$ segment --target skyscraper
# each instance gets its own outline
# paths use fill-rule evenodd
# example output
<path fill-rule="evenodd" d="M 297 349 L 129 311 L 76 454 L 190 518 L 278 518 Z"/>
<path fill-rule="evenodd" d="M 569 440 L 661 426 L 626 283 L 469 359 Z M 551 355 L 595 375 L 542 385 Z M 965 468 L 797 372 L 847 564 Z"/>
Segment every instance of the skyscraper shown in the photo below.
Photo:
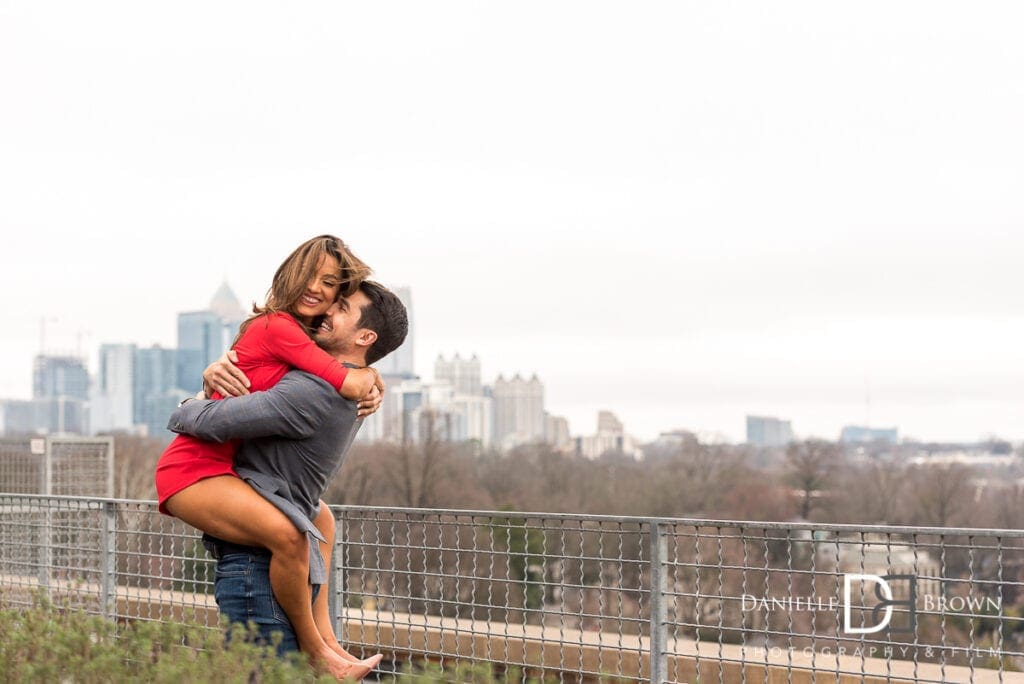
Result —
<path fill-rule="evenodd" d="M 746 416 L 746 425 L 747 443 L 756 446 L 773 447 L 784 446 L 793 441 L 793 433 L 790 421 L 772 417 L 758 416 Z"/>
<path fill-rule="evenodd" d="M 506 449 L 519 444 L 543 440 L 545 435 L 544 391 L 542 383 L 535 373 L 528 381 L 517 374 L 509 380 L 500 375 L 495 382 L 493 388 L 495 442 L 499 448 Z"/>
<path fill-rule="evenodd" d="M 214 294 L 207 310 L 179 313 L 178 321 L 177 385 L 189 393 L 198 392 L 202 385 L 202 371 L 231 345 L 245 314 L 227 283 L 223 283 Z"/>
<path fill-rule="evenodd" d="M 583 436 L 576 438 L 577 452 L 590 459 L 596 459 L 607 453 L 612 452 L 627 455 L 637 459 L 641 457 L 642 453 L 634 439 L 625 433 L 623 423 L 610 411 L 603 410 L 598 412 L 597 431 L 594 435 Z"/>
<path fill-rule="evenodd" d="M 456 393 L 473 396 L 482 396 L 482 390 L 480 361 L 475 354 L 469 359 L 462 359 L 457 352 L 449 362 L 440 354 L 435 362 L 434 377 L 437 382 L 446 382 L 452 386 Z"/>
<path fill-rule="evenodd" d="M 858 443 L 867 443 L 880 442 L 888 444 L 896 444 L 898 441 L 898 430 L 896 427 L 888 428 L 874 428 L 863 426 L 847 425 L 842 428 L 840 438 L 840 442 L 845 444 Z"/>
<path fill-rule="evenodd" d="M 565 417 L 552 415 L 552 414 L 545 412 L 545 441 L 557 450 L 562 451 L 570 450 L 573 446 L 573 442 L 570 431 L 568 421 Z"/>
<path fill-rule="evenodd" d="M 156 345 L 150 348 L 136 349 L 134 357 L 133 382 L 133 419 L 135 424 L 146 426 L 147 434 L 154 436 L 170 436 L 166 429 L 167 418 L 181 399 L 189 393 L 177 387 L 177 351 Z"/>
<path fill-rule="evenodd" d="M 35 357 L 33 365 L 33 399 L 64 397 L 87 402 L 89 394 L 89 376 L 83 359 L 67 356 L 51 356 L 39 354 Z"/>
<path fill-rule="evenodd" d="M 474 441 L 482 448 L 489 448 L 493 438 L 493 400 L 484 394 L 480 379 L 480 363 L 478 358 L 462 359 L 457 353 L 450 362 L 439 356 L 435 363 L 435 382 L 429 383 L 416 378 L 393 376 L 380 411 L 376 414 L 367 418 L 359 434 L 362 441 L 384 440 L 403 443 L 421 441 L 428 433 L 434 438 L 458 442 Z"/>
<path fill-rule="evenodd" d="M 474 441 L 483 449 L 487 449 L 491 446 L 494 432 L 493 427 L 493 399 L 482 395 L 473 395 L 456 393 L 451 399 L 447 409 L 453 418 L 452 429 L 452 439 L 456 441 Z"/>
<path fill-rule="evenodd" d="M 450 388 L 449 393 L 444 399 L 443 403 L 434 402 L 435 408 L 444 414 L 448 431 L 448 438 L 454 441 L 472 441 L 485 449 L 490 447 L 494 436 L 493 421 L 493 399 L 484 395 L 481 379 L 480 359 L 474 354 L 470 359 L 463 359 L 457 352 L 450 361 L 439 355 L 435 362 L 434 375 L 437 386 Z"/>
<path fill-rule="evenodd" d="M 397 349 L 373 366 L 387 379 L 410 379 L 415 377 L 414 362 L 414 323 L 413 308 L 411 298 L 411 291 L 409 287 L 396 287 L 390 288 L 399 298 L 407 309 L 409 321 L 408 333 L 403 343 Z"/>
<path fill-rule="evenodd" d="M 223 282 L 211 299 L 209 309 L 219 317 L 224 325 L 231 333 L 231 342 L 238 329 L 247 316 L 237 297 L 228 284 Z"/>
<path fill-rule="evenodd" d="M 178 329 L 177 384 L 190 393 L 194 393 L 201 389 L 202 380 L 201 375 L 203 370 L 225 350 L 223 335 L 223 327 L 218 316 L 213 311 L 205 311 L 186 312 L 178 314 Z"/>
<path fill-rule="evenodd" d="M 90 406 L 90 420 L 92 432 L 125 431 L 133 429 L 135 423 L 133 395 L 134 385 L 134 365 L 136 346 L 132 344 L 102 344 L 99 351 L 99 366 Z"/>
<path fill-rule="evenodd" d="M 33 398 L 29 400 L 0 400 L 0 432 L 11 434 L 83 434 L 88 430 L 87 417 L 90 381 L 84 360 L 73 356 L 38 354 L 33 361 Z"/>

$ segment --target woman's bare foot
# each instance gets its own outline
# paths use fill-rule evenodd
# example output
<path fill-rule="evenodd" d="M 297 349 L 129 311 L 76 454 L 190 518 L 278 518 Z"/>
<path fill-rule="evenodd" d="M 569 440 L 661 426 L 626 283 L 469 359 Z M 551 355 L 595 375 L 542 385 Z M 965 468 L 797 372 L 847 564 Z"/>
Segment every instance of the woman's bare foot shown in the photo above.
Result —
<path fill-rule="evenodd" d="M 377 654 L 365 659 L 360 661 L 361 664 L 366 665 L 370 667 L 371 671 L 377 668 L 379 664 L 383 658 L 383 654 Z"/>
<path fill-rule="evenodd" d="M 376 654 L 365 659 L 361 659 L 344 649 L 339 643 L 328 638 L 325 638 L 325 643 L 344 660 L 351 663 L 362 664 L 368 665 L 372 668 L 376 668 L 383 658 L 383 654 Z"/>
<path fill-rule="evenodd" d="M 362 661 L 353 662 L 344 659 L 337 653 L 325 645 L 323 651 L 316 655 L 310 654 L 310 661 L 316 671 L 329 674 L 339 680 L 359 680 L 366 676 L 373 668 Z"/>
<path fill-rule="evenodd" d="M 324 640 L 328 647 L 340 656 L 344 661 L 355 663 L 361 662 L 361 660 L 346 650 L 337 642 L 325 637 Z"/>
<path fill-rule="evenodd" d="M 367 665 L 359 663 L 361 664 L 347 664 L 347 670 L 339 678 L 339 679 L 360 681 L 370 673 L 373 668 Z"/>

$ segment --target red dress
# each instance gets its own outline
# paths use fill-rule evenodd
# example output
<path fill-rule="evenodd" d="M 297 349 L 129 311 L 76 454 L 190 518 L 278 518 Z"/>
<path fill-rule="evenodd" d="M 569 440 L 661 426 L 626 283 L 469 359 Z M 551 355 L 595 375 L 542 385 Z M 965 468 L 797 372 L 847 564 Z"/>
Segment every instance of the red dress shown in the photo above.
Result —
<path fill-rule="evenodd" d="M 272 313 L 253 319 L 234 347 L 238 355 L 238 366 L 250 380 L 250 391 L 267 390 L 275 384 L 293 367 L 321 377 L 340 391 L 348 369 L 315 344 L 291 315 L 283 313 Z M 237 476 L 233 469 L 233 459 L 238 442 L 217 443 L 200 440 L 189 435 L 180 434 L 170 443 L 157 464 L 155 478 L 160 512 L 167 514 L 164 504 L 168 498 L 202 479 L 223 475 Z M 221 400 L 222 396 L 218 393 L 212 398 Z"/>

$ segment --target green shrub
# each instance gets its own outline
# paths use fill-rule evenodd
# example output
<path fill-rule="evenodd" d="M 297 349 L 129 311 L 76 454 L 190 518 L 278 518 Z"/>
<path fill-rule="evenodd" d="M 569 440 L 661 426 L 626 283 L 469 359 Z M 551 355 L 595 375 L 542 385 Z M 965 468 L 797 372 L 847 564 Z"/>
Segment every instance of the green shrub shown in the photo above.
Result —
<path fill-rule="evenodd" d="M 328 677 L 318 677 L 308 666 L 302 654 L 293 654 L 287 659 L 278 657 L 271 646 L 253 644 L 254 631 L 235 626 L 230 639 L 225 639 L 224 632 L 194 624 L 190 625 L 137 621 L 124 625 L 76 610 L 61 609 L 38 599 L 33 609 L 0 609 L 0 668 L 5 682 L 60 682 L 68 684 L 105 684 L 109 682 L 147 682 L 173 684 L 191 681 L 218 683 L 271 683 L 335 681 Z"/>
<path fill-rule="evenodd" d="M 4 608 L 0 599 L 0 672 L 4 683 L 106 684 L 110 682 L 142 682 L 158 684 L 179 684 L 183 682 L 202 682 L 212 684 L 270 684 L 335 682 L 333 678 L 313 672 L 302 655 L 294 652 L 287 659 L 277 656 L 273 646 L 254 644 L 255 630 L 233 625 L 228 639 L 223 631 L 196 624 L 180 624 L 138 620 L 124 625 L 80 610 L 57 607 L 38 597 L 31 609 Z M 559 680 L 551 675 L 541 677 L 514 667 L 502 667 L 487 663 L 435 663 L 424 660 L 414 666 L 407 664 L 398 675 L 382 675 L 383 683 L 415 682 L 419 684 L 459 683 L 474 684 L 545 684 Z M 599 677 L 601 684 L 622 681 L 615 676 Z"/>

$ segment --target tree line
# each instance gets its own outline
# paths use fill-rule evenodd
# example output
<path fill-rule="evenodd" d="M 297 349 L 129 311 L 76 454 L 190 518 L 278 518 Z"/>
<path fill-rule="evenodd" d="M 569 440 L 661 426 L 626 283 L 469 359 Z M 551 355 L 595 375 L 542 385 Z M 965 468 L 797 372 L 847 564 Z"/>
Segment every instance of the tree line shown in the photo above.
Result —
<path fill-rule="evenodd" d="M 845 449 L 839 444 L 818 440 L 796 442 L 783 449 L 760 449 L 746 445 L 706 444 L 691 437 L 671 446 L 649 447 L 642 461 L 613 451 L 593 460 L 541 444 L 525 445 L 504 453 L 480 450 L 475 443 L 455 443 L 432 439 L 406 444 L 355 444 L 324 498 L 330 504 L 483 510 L 509 510 L 656 517 L 678 517 L 762 521 L 796 521 L 953 527 L 1024 528 L 1024 479 L 1019 456 L 1008 466 L 979 468 L 966 463 L 914 464 L 910 456 L 919 450 L 912 446 Z M 123 435 L 115 436 L 115 487 L 118 498 L 154 499 L 152 472 L 164 444 L 158 440 Z"/>

